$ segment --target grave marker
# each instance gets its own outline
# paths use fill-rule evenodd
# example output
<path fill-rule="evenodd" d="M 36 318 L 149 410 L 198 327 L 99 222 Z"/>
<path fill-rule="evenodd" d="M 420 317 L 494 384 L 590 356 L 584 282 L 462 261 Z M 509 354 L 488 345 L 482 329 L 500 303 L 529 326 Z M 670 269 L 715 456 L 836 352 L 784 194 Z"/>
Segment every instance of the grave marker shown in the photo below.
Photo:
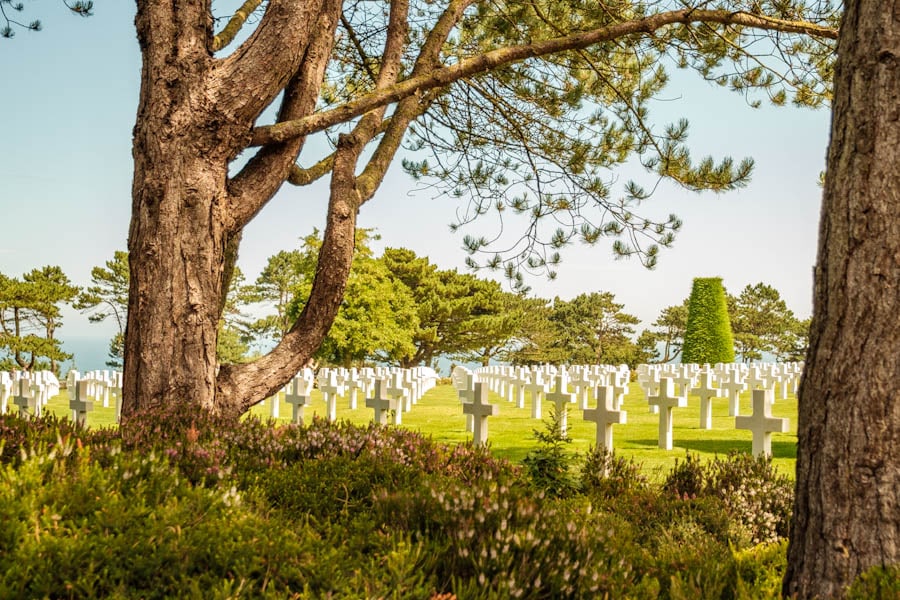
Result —
<path fill-rule="evenodd" d="M 80 380 L 75 383 L 73 392 L 75 393 L 70 398 L 70 408 L 73 412 L 73 421 L 83 428 L 86 424 L 87 413 L 93 410 L 93 400 L 87 395 L 89 383 L 87 380 Z"/>
<path fill-rule="evenodd" d="M 402 377 L 401 373 L 395 372 L 391 378 L 391 383 L 385 390 L 389 397 L 396 400 L 397 406 L 394 412 L 394 425 L 402 425 L 402 414 L 407 401 L 408 401 L 409 390 L 403 386 Z"/>
<path fill-rule="evenodd" d="M 560 433 L 565 436 L 567 429 L 567 415 L 568 413 L 566 405 L 575 401 L 574 394 L 567 391 L 568 386 L 567 375 L 562 369 L 556 378 L 556 387 L 554 391 L 547 393 L 547 400 L 554 403 L 556 412 L 560 420 Z"/>
<path fill-rule="evenodd" d="M 488 386 L 477 381 L 474 385 L 474 393 L 472 402 L 463 403 L 463 412 L 472 415 L 473 419 L 473 436 L 475 446 L 482 446 L 486 444 L 488 437 L 488 428 L 487 417 L 499 415 L 499 406 L 490 404 L 488 400 Z"/>
<path fill-rule="evenodd" d="M 305 378 L 298 374 L 289 383 L 285 391 L 285 401 L 292 406 L 292 422 L 298 424 L 303 424 L 303 418 L 304 407 L 310 405 L 312 388 L 312 378 Z"/>
<path fill-rule="evenodd" d="M 319 388 L 324 398 L 326 405 L 326 420 L 330 422 L 336 421 L 336 412 L 337 396 L 343 392 L 343 387 L 337 382 L 337 373 L 332 370 L 328 370 L 327 374 L 319 379 Z"/>
<path fill-rule="evenodd" d="M 786 433 L 789 429 L 789 419 L 772 417 L 770 412 L 771 408 L 771 398 L 773 391 L 769 389 L 752 390 L 753 415 L 748 416 L 739 416 L 735 418 L 735 429 L 747 429 L 752 431 L 752 452 L 754 456 L 765 455 L 771 455 L 771 432 Z"/>
<path fill-rule="evenodd" d="M 524 387 L 530 393 L 532 404 L 532 412 L 531 417 L 537 419 L 542 419 L 541 396 L 546 393 L 546 385 L 543 381 L 541 372 L 537 370 L 533 370 L 531 374 L 531 381 Z"/>
<path fill-rule="evenodd" d="M 659 443 L 658 445 L 660 449 L 671 450 L 673 446 L 673 417 L 672 412 L 673 408 L 686 406 L 687 402 L 684 396 L 674 394 L 673 389 L 672 380 L 667 377 L 661 377 L 659 384 L 659 393 L 655 396 L 651 396 L 649 400 L 650 404 L 659 407 Z"/>
<path fill-rule="evenodd" d="M 615 389 L 611 386 L 598 386 L 596 389 L 597 407 L 584 410 L 584 419 L 596 423 L 596 441 L 597 447 L 603 447 L 610 451 L 613 451 L 613 424 L 625 424 L 627 420 L 627 412 L 616 409 Z"/>
<path fill-rule="evenodd" d="M 737 371 L 733 371 L 728 380 L 721 384 L 721 389 L 728 394 L 729 402 L 729 416 L 736 416 L 740 415 L 740 393 L 748 388 Z"/>
<path fill-rule="evenodd" d="M 379 377 L 374 380 L 374 396 L 365 400 L 366 407 L 370 408 L 374 410 L 374 421 L 380 425 L 388 425 L 388 412 L 392 410 L 396 412 L 400 412 L 397 399 L 385 396 L 384 391 L 385 382 L 383 378 Z"/>
<path fill-rule="evenodd" d="M 27 418 L 32 416 L 36 416 L 36 406 L 37 402 L 35 397 L 31 395 L 30 386 L 28 381 L 23 375 L 15 384 L 18 391 L 13 397 L 13 404 L 18 407 L 20 416 Z"/>
<path fill-rule="evenodd" d="M 711 399 L 718 396 L 720 390 L 712 385 L 713 374 L 708 370 L 704 370 L 699 374 L 698 387 L 690 389 L 692 395 L 697 395 L 700 399 L 700 429 L 712 429 L 711 419 L 712 405 Z"/>

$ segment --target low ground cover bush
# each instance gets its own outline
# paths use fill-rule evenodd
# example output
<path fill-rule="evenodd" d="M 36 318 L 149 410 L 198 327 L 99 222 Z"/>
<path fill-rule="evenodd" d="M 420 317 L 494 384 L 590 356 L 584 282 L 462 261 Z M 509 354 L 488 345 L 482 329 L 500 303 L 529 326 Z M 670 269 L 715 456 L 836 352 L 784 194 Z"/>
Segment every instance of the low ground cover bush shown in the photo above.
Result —
<path fill-rule="evenodd" d="M 85 597 L 460 598 L 776 598 L 784 565 L 783 528 L 746 519 L 756 493 L 777 497 L 781 483 L 763 463 L 735 456 L 700 467 L 689 456 L 662 486 L 648 484 L 635 463 L 595 449 L 582 458 L 567 454 L 564 442 L 548 433 L 537 458 L 520 467 L 468 445 L 444 446 L 404 429 L 314 421 L 307 426 L 276 426 L 252 418 L 237 423 L 174 410 L 168 414 L 145 415 L 116 430 L 83 430 L 64 420 L 0 416 L 0 597 Z M 780 501 L 758 505 L 775 515 L 781 510 Z"/>

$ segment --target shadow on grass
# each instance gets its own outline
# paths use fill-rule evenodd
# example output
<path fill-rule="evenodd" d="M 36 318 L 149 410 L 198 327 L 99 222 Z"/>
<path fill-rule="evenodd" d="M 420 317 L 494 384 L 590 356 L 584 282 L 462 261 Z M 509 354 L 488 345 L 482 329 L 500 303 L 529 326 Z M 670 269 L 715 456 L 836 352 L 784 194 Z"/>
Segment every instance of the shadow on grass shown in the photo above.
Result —
<path fill-rule="evenodd" d="M 675 449 L 681 448 L 693 451 L 725 456 L 732 450 L 749 453 L 752 449 L 751 441 L 719 440 L 681 440 L 675 439 L 673 443 Z M 771 445 L 773 458 L 782 459 L 796 459 L 797 451 L 797 446 L 796 442 L 773 440 Z M 658 439 L 629 440 L 630 444 L 658 448 Z"/>

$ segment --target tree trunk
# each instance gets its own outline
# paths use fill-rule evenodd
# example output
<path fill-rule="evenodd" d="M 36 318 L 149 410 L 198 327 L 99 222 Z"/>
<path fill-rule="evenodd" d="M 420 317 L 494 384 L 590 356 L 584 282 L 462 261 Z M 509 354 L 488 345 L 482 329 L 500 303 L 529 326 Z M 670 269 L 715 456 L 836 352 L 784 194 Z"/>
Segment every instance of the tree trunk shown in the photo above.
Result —
<path fill-rule="evenodd" d="M 900 4 L 859 0 L 847 1 L 838 47 L 832 127 L 815 274 L 814 310 L 807 364 L 799 392 L 797 483 L 795 506 L 784 593 L 802 598 L 827 598 L 841 596 L 856 576 L 874 566 L 900 562 L 900 398 L 896 389 L 900 378 L 900 338 L 896 334 L 900 303 L 900 62 Z"/>
<path fill-rule="evenodd" d="M 181 402 L 215 412 L 232 412 L 248 404 L 247 398 L 217 393 L 219 369 L 216 354 L 217 333 L 235 243 L 247 221 L 279 189 L 303 142 L 298 140 L 259 152 L 269 163 L 249 172 L 256 194 L 232 191 L 228 175 L 229 164 L 247 144 L 255 119 L 300 68 L 316 20 L 320 18 L 321 2 L 302 0 L 272 0 L 254 34 L 233 55 L 217 60 L 212 53 L 212 22 L 208 2 L 200 0 L 140 1 L 135 22 L 143 57 L 141 90 L 133 144 L 134 165 L 132 218 L 128 241 L 130 280 L 124 366 L 123 411 L 126 417 L 142 409 Z M 311 69 L 319 81 L 308 81 L 310 90 L 321 83 L 321 70 Z M 315 32 L 331 46 L 332 31 Z M 315 103 L 300 104 L 308 111 Z"/>

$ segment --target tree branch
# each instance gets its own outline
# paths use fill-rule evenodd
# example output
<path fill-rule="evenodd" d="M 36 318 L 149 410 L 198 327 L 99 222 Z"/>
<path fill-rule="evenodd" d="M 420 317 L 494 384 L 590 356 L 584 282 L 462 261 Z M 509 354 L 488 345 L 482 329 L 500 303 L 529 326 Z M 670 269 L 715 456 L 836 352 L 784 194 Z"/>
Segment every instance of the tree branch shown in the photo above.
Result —
<path fill-rule="evenodd" d="M 237 121 L 253 122 L 284 88 L 297 71 L 310 43 L 320 32 L 314 30 L 325 13 L 340 10 L 332 7 L 328 12 L 326 0 L 270 0 L 261 21 L 250 37 L 231 54 L 220 61 L 211 74 L 208 93 L 222 114 Z"/>
<path fill-rule="evenodd" d="M 243 4 L 234 14 L 220 33 L 215 35 L 213 39 L 211 48 L 213 52 L 219 51 L 231 43 L 246 22 L 249 17 L 261 4 L 263 0 L 246 0 Z"/>
<path fill-rule="evenodd" d="M 305 138 L 301 136 L 284 143 L 265 147 L 258 152 L 232 180 L 229 186 L 229 209 L 234 216 L 234 227 L 239 229 L 246 225 L 278 190 L 296 166 L 295 162 Z M 340 0 L 325 0 L 322 12 L 317 20 L 315 30 L 299 70 L 286 88 L 279 114 L 277 119 L 287 121 L 309 113 L 314 109 L 318 93 L 332 49 L 340 4 Z"/>
<path fill-rule="evenodd" d="M 377 81 L 377 76 L 372 69 L 370 63 L 371 59 L 366 53 L 356 33 L 351 24 L 347 19 L 342 11 L 340 18 L 341 24 L 347 32 L 350 40 L 359 55 L 363 68 L 369 76 L 373 82 Z"/>
<path fill-rule="evenodd" d="M 260 400 L 276 392 L 305 365 L 326 335 L 337 313 L 342 299 L 354 253 L 356 218 L 359 200 L 353 192 L 354 182 L 353 173 L 356 152 L 342 152 L 352 140 L 348 135 L 342 135 L 339 141 L 333 173 L 326 227 L 319 255 L 316 272 L 309 299 L 294 325 L 271 352 L 251 363 L 236 365 L 222 365 L 217 378 L 217 396 L 230 399 L 241 413 Z"/>
<path fill-rule="evenodd" d="M 484 73 L 511 63 L 564 51 L 585 48 L 591 45 L 625 36 L 639 34 L 651 34 L 660 29 L 671 25 L 704 22 L 810 35 L 829 39 L 837 39 L 838 30 L 802 21 L 788 21 L 742 12 L 732 12 L 721 10 L 700 10 L 683 9 L 656 14 L 649 17 L 618 23 L 597 29 L 528 44 L 497 49 L 405 80 L 387 88 L 375 90 L 365 96 L 337 108 L 292 121 L 254 128 L 250 145 L 263 145 L 282 141 L 326 129 L 375 109 L 428 90 L 448 85 L 460 79 Z"/>
<path fill-rule="evenodd" d="M 419 97 L 411 96 L 400 101 L 393 115 L 382 139 L 357 181 L 357 186 L 361 199 L 361 203 L 368 201 L 374 194 L 384 177 L 412 121 L 423 114 L 431 104 L 431 98 L 421 102 Z M 466 9 L 473 0 L 457 0 L 450 3 L 427 37 L 413 68 L 412 77 L 429 72 L 436 68 L 440 61 L 440 50 Z"/>
<path fill-rule="evenodd" d="M 303 186 L 308 185 L 329 174 L 333 167 L 334 163 L 335 153 L 331 153 L 310 167 L 304 168 L 296 164 L 291 166 L 287 181 L 292 184 L 298 186 Z M 383 120 L 376 130 L 374 137 L 385 132 L 392 121 L 393 117 L 390 117 Z"/>
<path fill-rule="evenodd" d="M 288 177 L 287 181 L 292 184 L 298 186 L 303 186 L 308 185 L 330 173 L 333 167 L 334 161 L 334 152 L 319 161 L 314 165 L 308 168 L 303 168 L 296 164 L 292 165 Z"/>

